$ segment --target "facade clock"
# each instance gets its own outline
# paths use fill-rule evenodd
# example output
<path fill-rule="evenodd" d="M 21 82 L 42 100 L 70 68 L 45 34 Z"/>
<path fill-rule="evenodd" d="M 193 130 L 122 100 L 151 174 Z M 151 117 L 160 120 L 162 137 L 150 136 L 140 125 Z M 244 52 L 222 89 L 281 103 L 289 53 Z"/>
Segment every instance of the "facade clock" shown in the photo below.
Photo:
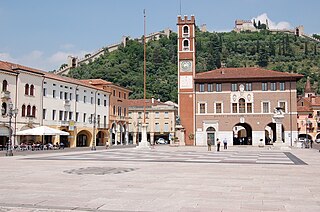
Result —
<path fill-rule="evenodd" d="M 191 72 L 192 70 L 192 62 L 187 60 L 183 60 L 185 61 L 181 61 L 180 64 L 181 71 L 186 72 Z"/>

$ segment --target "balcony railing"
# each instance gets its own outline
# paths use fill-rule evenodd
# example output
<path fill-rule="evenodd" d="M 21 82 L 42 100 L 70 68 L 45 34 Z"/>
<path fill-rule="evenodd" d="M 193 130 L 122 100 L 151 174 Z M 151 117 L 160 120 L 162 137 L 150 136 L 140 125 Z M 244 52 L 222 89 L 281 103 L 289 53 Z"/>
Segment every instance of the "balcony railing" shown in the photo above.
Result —
<path fill-rule="evenodd" d="M 70 106 L 71 104 L 70 100 L 64 100 L 64 106 Z"/>
<path fill-rule="evenodd" d="M 2 100 L 6 100 L 10 99 L 10 92 L 8 91 L 2 91 L 1 94 L 1 98 Z"/>
<path fill-rule="evenodd" d="M 69 126 L 69 121 L 64 120 L 60 120 L 62 121 L 59 121 L 60 126 Z"/>

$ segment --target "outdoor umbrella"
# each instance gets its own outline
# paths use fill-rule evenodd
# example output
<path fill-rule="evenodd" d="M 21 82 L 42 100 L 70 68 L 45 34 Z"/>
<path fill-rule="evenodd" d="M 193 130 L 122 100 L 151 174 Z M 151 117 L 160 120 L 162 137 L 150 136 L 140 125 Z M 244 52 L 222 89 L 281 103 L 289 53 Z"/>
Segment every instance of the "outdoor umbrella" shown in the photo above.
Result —
<path fill-rule="evenodd" d="M 69 133 L 67 132 L 55 129 L 45 126 L 42 126 L 38 127 L 21 131 L 17 132 L 16 135 L 35 135 L 42 136 L 42 144 L 43 142 L 43 136 L 46 135 L 69 135 Z"/>
<path fill-rule="evenodd" d="M 69 133 L 67 132 L 55 129 L 45 126 L 42 126 L 38 127 L 21 131 L 17 132 L 16 135 L 69 135 Z"/>

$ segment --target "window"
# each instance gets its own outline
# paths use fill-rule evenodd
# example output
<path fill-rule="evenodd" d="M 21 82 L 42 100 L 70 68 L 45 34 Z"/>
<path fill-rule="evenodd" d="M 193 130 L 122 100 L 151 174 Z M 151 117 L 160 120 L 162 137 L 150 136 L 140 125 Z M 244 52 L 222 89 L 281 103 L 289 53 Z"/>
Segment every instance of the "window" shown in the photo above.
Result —
<path fill-rule="evenodd" d="M 30 88 L 30 96 L 34 96 L 34 85 L 31 85 Z"/>
<path fill-rule="evenodd" d="M 284 112 L 286 112 L 286 102 L 282 101 L 279 102 L 279 107 L 283 109 L 281 110 Z"/>
<path fill-rule="evenodd" d="M 113 96 L 117 95 L 115 94 L 116 92 L 114 89 L 113 92 Z"/>
<path fill-rule="evenodd" d="M 245 90 L 248 91 L 252 91 L 252 83 L 246 83 L 245 86 Z"/>
<path fill-rule="evenodd" d="M 86 122 L 86 113 L 84 113 L 83 116 L 83 122 Z"/>
<path fill-rule="evenodd" d="M 188 26 L 184 26 L 183 29 L 183 33 L 186 37 L 189 33 L 189 27 Z"/>
<path fill-rule="evenodd" d="M 276 83 L 274 82 L 270 84 L 270 87 L 271 91 L 276 91 L 277 89 Z"/>
<path fill-rule="evenodd" d="M 142 112 L 138 112 L 138 118 L 141 119 L 142 118 L 141 115 L 142 117 Z"/>
<path fill-rule="evenodd" d="M 60 91 L 60 99 L 63 99 L 63 93 L 64 92 Z"/>
<path fill-rule="evenodd" d="M 169 125 L 170 124 L 166 123 L 164 125 L 164 132 L 169 132 Z"/>
<path fill-rule="evenodd" d="M 216 90 L 217 92 L 221 92 L 222 90 L 222 84 L 221 83 L 217 83 L 216 86 Z"/>
<path fill-rule="evenodd" d="M 124 99 L 126 99 L 126 93 L 124 93 Z"/>
<path fill-rule="evenodd" d="M 43 109 L 43 118 L 45 121 L 46 117 L 46 109 Z"/>
<path fill-rule="evenodd" d="M 232 83 L 231 86 L 231 91 L 237 91 L 238 89 L 237 90 L 237 86 L 238 88 L 237 83 Z"/>
<path fill-rule="evenodd" d="M 237 107 L 238 107 L 237 103 L 232 103 L 232 111 L 233 113 L 237 113 Z"/>
<path fill-rule="evenodd" d="M 200 110 L 200 114 L 206 113 L 205 112 L 205 103 L 201 103 L 199 104 Z"/>
<path fill-rule="evenodd" d="M 98 104 L 99 105 L 100 105 L 100 101 L 101 101 L 98 97 L 98 102 L 97 100 Z"/>
<path fill-rule="evenodd" d="M 69 120 L 73 120 L 73 112 L 69 112 Z"/>
<path fill-rule="evenodd" d="M 79 120 L 79 112 L 76 112 L 76 122 L 80 121 Z"/>
<path fill-rule="evenodd" d="M 29 95 L 29 84 L 26 84 L 25 87 L 25 95 Z"/>
<path fill-rule="evenodd" d="M 79 96 L 80 95 L 76 94 L 76 102 L 80 101 L 79 100 Z"/>
<path fill-rule="evenodd" d="M 91 104 L 93 104 L 94 100 L 93 102 L 93 97 L 91 97 Z"/>
<path fill-rule="evenodd" d="M 25 117 L 26 115 L 26 106 L 24 105 L 22 105 L 22 117 Z"/>
<path fill-rule="evenodd" d="M 199 84 L 199 90 L 200 92 L 204 92 L 205 91 L 204 86 L 205 88 L 204 84 Z"/>
<path fill-rule="evenodd" d="M 285 89 L 285 83 L 284 82 L 280 82 L 279 85 L 279 89 L 280 91 L 284 91 Z"/>
<path fill-rule="evenodd" d="M 183 39 L 183 49 L 184 51 L 188 51 L 189 49 L 189 40 L 185 39 L 184 41 Z"/>
<path fill-rule="evenodd" d="M 56 110 L 53 110 L 52 113 L 52 120 L 55 120 L 56 112 Z"/>
<path fill-rule="evenodd" d="M 2 91 L 7 91 L 8 88 L 8 84 L 6 80 L 3 80 L 2 87 Z"/>
<path fill-rule="evenodd" d="M 7 114 L 7 106 L 6 102 L 3 102 L 1 108 L 1 109 L 5 110 L 1 113 L 3 115 Z"/>
<path fill-rule="evenodd" d="M 239 100 L 239 113 L 245 113 L 245 99 L 241 98 Z"/>
<path fill-rule="evenodd" d="M 47 89 L 45 88 L 43 88 L 43 96 L 46 96 L 47 93 Z"/>
<path fill-rule="evenodd" d="M 132 112 L 128 112 L 128 114 L 129 118 L 132 118 Z"/>
<path fill-rule="evenodd" d="M 222 103 L 216 103 L 216 113 L 222 113 Z"/>
<path fill-rule="evenodd" d="M 208 92 L 213 92 L 213 84 L 208 84 L 207 87 Z"/>
<path fill-rule="evenodd" d="M 83 102 L 86 103 L 86 96 L 84 96 Z"/>
<path fill-rule="evenodd" d="M 247 103 L 247 113 L 252 113 L 252 103 Z"/>
<path fill-rule="evenodd" d="M 155 123 L 155 132 L 160 132 L 160 124 L 159 123 Z"/>
<path fill-rule="evenodd" d="M 107 116 L 104 116 L 104 128 L 107 128 Z"/>
<path fill-rule="evenodd" d="M 155 112 L 155 118 L 159 118 L 159 112 Z"/>
<path fill-rule="evenodd" d="M 149 116 L 149 112 L 146 112 L 146 117 L 148 120 Z"/>
<path fill-rule="evenodd" d="M 104 100 L 104 105 L 106 108 L 107 104 L 107 100 Z"/>
<path fill-rule="evenodd" d="M 264 83 L 266 82 L 262 83 L 262 91 L 267 91 L 268 89 L 268 83 Z"/>
<path fill-rule="evenodd" d="M 169 118 L 169 114 L 166 110 L 166 112 L 164 112 L 164 118 Z"/>
<path fill-rule="evenodd" d="M 63 120 L 63 111 L 59 111 L 59 119 L 60 121 Z"/>
<path fill-rule="evenodd" d="M 116 106 L 113 106 L 113 115 L 116 115 Z"/>
<path fill-rule="evenodd" d="M 119 92 L 119 96 L 117 97 L 121 98 L 121 92 Z"/>
<path fill-rule="evenodd" d="M 29 104 L 27 107 L 27 117 L 31 117 L 31 106 Z"/>
<path fill-rule="evenodd" d="M 125 107 L 123 110 L 124 111 L 123 114 L 125 117 L 127 115 L 127 111 Z"/>
<path fill-rule="evenodd" d="M 263 113 L 269 113 L 269 102 L 263 102 Z"/>
<path fill-rule="evenodd" d="M 122 116 L 122 108 L 120 107 L 118 107 L 118 116 Z"/>
<path fill-rule="evenodd" d="M 72 98 L 72 93 L 69 93 L 69 99 L 71 102 Z"/>
<path fill-rule="evenodd" d="M 53 90 L 53 98 L 56 98 L 56 90 Z"/>
<path fill-rule="evenodd" d="M 68 100 L 68 93 L 66 92 L 64 92 L 64 99 L 67 100 Z"/>
<path fill-rule="evenodd" d="M 31 114 L 32 117 L 36 117 L 36 107 L 34 105 L 32 108 L 32 116 Z"/>

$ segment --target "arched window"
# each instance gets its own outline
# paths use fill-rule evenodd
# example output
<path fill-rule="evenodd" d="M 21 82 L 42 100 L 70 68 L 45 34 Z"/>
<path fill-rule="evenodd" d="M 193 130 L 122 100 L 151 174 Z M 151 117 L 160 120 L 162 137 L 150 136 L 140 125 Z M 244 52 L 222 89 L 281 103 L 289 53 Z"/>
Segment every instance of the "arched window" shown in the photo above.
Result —
<path fill-rule="evenodd" d="M 34 96 L 34 86 L 33 83 L 30 87 L 30 96 Z"/>
<path fill-rule="evenodd" d="M 22 105 L 22 117 L 25 117 L 26 113 L 26 106 L 24 105 Z"/>
<path fill-rule="evenodd" d="M 32 117 L 36 117 L 36 107 L 34 105 L 32 108 L 32 116 L 31 114 Z"/>
<path fill-rule="evenodd" d="M 2 104 L 2 108 L 1 109 L 2 115 L 5 115 L 7 112 L 7 105 L 4 101 Z"/>
<path fill-rule="evenodd" d="M 183 50 L 189 50 L 189 40 L 185 39 L 184 41 L 183 39 Z"/>
<path fill-rule="evenodd" d="M 25 87 L 25 95 L 29 95 L 29 84 L 26 84 Z"/>
<path fill-rule="evenodd" d="M 30 117 L 31 115 L 31 106 L 29 104 L 27 107 L 27 117 Z"/>
<path fill-rule="evenodd" d="M 239 113 L 245 113 L 245 99 L 241 98 L 239 100 Z"/>
<path fill-rule="evenodd" d="M 183 32 L 184 36 L 185 34 L 189 34 L 189 27 L 188 26 L 184 26 L 183 28 Z"/>
<path fill-rule="evenodd" d="M 8 84 L 6 80 L 3 80 L 2 89 L 2 91 L 7 91 L 7 88 Z"/>

